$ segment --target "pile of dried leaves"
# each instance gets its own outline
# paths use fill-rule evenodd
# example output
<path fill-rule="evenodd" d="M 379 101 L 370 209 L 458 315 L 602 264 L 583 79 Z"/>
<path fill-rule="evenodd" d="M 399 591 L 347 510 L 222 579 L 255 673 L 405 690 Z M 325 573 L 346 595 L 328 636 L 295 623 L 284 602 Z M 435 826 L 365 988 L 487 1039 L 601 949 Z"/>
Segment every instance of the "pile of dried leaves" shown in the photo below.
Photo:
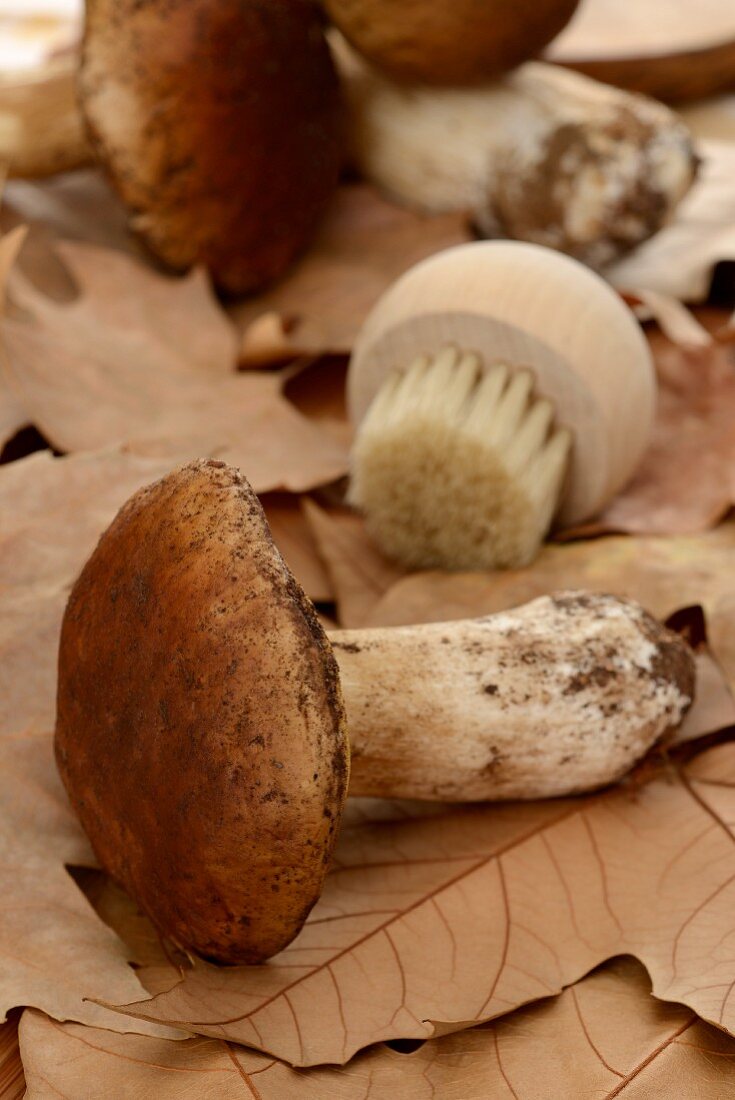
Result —
<path fill-rule="evenodd" d="M 82 176 L 43 193 L 45 227 L 33 226 L 17 265 L 20 230 L 0 241 L 0 277 L 8 286 L 0 377 L 0 432 L 7 447 L 0 471 L 0 814 L 4 894 L 0 912 L 0 1010 L 23 1009 L 18 1036 L 30 1097 L 92 1097 L 103 1079 L 107 1096 L 305 1098 L 521 1098 L 583 1096 L 724 1095 L 735 1088 L 735 710 L 735 523 L 726 518 L 735 501 L 735 365 L 730 344 L 704 341 L 687 350 L 652 331 L 662 393 L 656 439 L 638 476 L 592 528 L 562 534 L 530 568 L 501 574 L 404 574 L 371 546 L 360 520 L 340 504 L 350 442 L 343 401 L 345 353 L 371 303 L 396 275 L 420 257 L 467 236 L 459 218 L 424 219 L 393 208 L 362 187 L 345 187 L 315 249 L 278 289 L 225 314 L 201 274 L 167 279 L 122 249 L 97 180 Z M 482 614 L 570 585 L 627 594 L 688 630 L 699 646 L 699 701 L 677 746 L 653 756 L 623 785 L 588 797 L 520 805 L 451 806 L 352 800 L 324 895 L 295 943 L 265 966 L 224 969 L 174 956 L 129 901 L 100 874 L 57 777 L 51 752 L 58 629 L 68 590 L 101 531 L 130 493 L 190 457 L 221 457 L 240 466 L 261 496 L 283 554 L 311 598 L 343 626 L 405 623 Z M 0 1097 L 22 1094 L 13 1016 L 0 1032 Z M 727 322 L 725 313 L 701 311 L 700 325 L 715 332 Z M 27 218 L 28 194 L 20 190 L 14 216 Z M 15 457 L 29 441 L 55 448 Z M 52 241 L 56 232 L 77 236 L 77 243 Z"/>

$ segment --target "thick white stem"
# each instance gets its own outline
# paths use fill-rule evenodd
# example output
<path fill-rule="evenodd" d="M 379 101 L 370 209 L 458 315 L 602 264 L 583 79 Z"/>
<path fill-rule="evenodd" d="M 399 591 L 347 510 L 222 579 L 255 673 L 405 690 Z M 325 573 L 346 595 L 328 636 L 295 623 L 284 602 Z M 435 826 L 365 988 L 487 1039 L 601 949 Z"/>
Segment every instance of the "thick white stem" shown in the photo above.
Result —
<path fill-rule="evenodd" d="M 540 598 L 512 611 L 476 620 L 411 627 L 337 632 L 329 636 L 339 665 L 352 749 L 351 794 L 466 801 L 544 798 L 591 790 L 619 779 L 660 737 L 677 727 L 693 699 L 694 665 L 686 645 L 633 603 L 608 596 L 564 593 Z"/>
<path fill-rule="evenodd" d="M 655 233 L 665 223 L 693 181 L 696 163 L 688 130 L 670 110 L 659 103 L 603 85 L 578 74 L 540 63 L 525 63 L 494 84 L 464 88 L 439 88 L 395 83 L 362 60 L 336 33 L 332 42 L 348 100 L 353 161 L 362 174 L 400 201 L 430 211 L 468 210 L 484 234 L 527 240 L 564 251 L 599 269 Z"/>

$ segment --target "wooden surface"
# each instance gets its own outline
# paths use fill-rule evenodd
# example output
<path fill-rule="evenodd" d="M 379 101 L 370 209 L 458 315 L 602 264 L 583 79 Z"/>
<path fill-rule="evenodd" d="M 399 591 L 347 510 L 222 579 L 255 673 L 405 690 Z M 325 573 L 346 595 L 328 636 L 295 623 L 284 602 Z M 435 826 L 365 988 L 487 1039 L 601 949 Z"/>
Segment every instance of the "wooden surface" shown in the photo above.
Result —
<path fill-rule="evenodd" d="M 735 3 L 730 0 L 584 0 L 573 20 L 547 50 L 546 59 L 569 67 L 600 80 L 666 100 L 690 100 L 735 86 Z"/>
<path fill-rule="evenodd" d="M 18 1013 L 13 1013 L 5 1025 L 0 1025 L 0 1100 L 19 1100 L 25 1094 L 25 1084 L 22 1066 L 18 1047 L 17 1034 Z"/>

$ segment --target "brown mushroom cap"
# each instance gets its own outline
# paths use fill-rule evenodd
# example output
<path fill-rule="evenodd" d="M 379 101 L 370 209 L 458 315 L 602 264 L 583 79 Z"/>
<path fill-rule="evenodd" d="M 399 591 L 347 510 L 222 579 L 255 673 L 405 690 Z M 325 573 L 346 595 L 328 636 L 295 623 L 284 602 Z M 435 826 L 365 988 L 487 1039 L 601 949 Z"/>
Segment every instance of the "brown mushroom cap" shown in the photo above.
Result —
<path fill-rule="evenodd" d="M 341 158 L 342 123 L 338 82 L 316 7 L 311 0 L 88 0 L 80 85 L 83 110 L 95 150 L 130 212 L 131 227 L 163 262 L 179 270 L 203 263 L 221 288 L 232 293 L 250 292 L 280 276 L 312 236 L 320 215 L 337 182 Z"/>
<path fill-rule="evenodd" d="M 355 48 L 377 66 L 398 80 L 418 81 L 433 84 L 469 84 L 492 79 L 539 53 L 567 25 L 580 0 L 323 0 L 325 9 L 333 22 Z"/>
<path fill-rule="evenodd" d="M 224 963 L 255 963 L 275 954 L 296 935 L 321 891 L 336 836 L 348 781 L 349 752 L 336 662 L 315 612 L 274 547 L 262 508 L 242 475 L 221 462 L 203 461 L 188 465 L 140 492 L 125 505 L 102 538 L 71 592 L 63 624 L 60 645 L 56 751 L 62 779 L 102 866 L 124 886 L 165 935 L 184 948 Z"/>

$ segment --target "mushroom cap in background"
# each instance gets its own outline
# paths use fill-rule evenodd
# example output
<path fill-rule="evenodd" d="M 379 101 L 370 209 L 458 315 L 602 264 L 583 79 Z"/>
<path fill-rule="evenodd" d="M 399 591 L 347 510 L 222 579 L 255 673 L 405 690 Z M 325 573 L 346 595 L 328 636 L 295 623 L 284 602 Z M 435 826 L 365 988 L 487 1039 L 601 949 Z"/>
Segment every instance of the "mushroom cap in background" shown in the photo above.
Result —
<path fill-rule="evenodd" d="M 223 963 L 254 963 L 275 954 L 295 937 L 320 893 L 339 825 L 348 780 L 349 752 L 336 662 L 312 607 L 275 549 L 261 505 L 242 475 L 222 462 L 200 461 L 184 467 L 131 497 L 103 536 L 72 591 L 64 618 L 60 646 L 56 747 L 58 765 L 73 804 L 103 868 L 128 891 L 164 935 L 183 948 Z"/>
<path fill-rule="evenodd" d="M 561 31 L 576 10 L 579 0 L 323 0 L 328 15 L 351 44 L 374 64 L 396 79 L 434 84 L 469 84 L 491 79 L 536 55 Z"/>
<path fill-rule="evenodd" d="M 311 239 L 320 216 L 337 183 L 342 157 L 342 117 L 338 82 L 316 7 L 308 0 L 157 0 L 144 4 L 130 0 L 89 0 L 81 69 L 82 105 L 95 151 L 129 211 L 131 228 L 142 238 L 155 256 L 174 269 L 206 265 L 218 287 L 232 294 L 252 292 L 280 276 Z"/>

